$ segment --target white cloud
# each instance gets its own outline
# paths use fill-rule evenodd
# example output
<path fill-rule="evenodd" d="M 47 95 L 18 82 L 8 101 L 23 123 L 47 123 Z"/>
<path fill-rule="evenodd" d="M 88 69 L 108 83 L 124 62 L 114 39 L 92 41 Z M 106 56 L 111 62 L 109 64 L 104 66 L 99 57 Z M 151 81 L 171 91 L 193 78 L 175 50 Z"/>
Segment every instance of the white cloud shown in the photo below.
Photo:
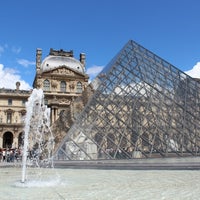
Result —
<path fill-rule="evenodd" d="M 35 65 L 35 62 L 26 60 L 27 59 L 19 59 L 18 58 L 17 63 L 25 67 L 28 67 L 30 65 Z"/>
<path fill-rule="evenodd" d="M 191 70 L 185 71 L 185 73 L 194 78 L 200 78 L 200 62 L 197 62 L 197 63 Z"/>
<path fill-rule="evenodd" d="M 17 74 L 17 71 L 13 70 L 15 69 L 8 68 L 4 68 L 4 65 L 2 64 L 0 64 L 0 88 L 15 89 L 16 89 L 16 82 L 19 81 L 20 83 L 20 89 L 27 90 L 31 89 L 31 86 L 23 80 L 22 81 L 20 75 Z"/>
<path fill-rule="evenodd" d="M 21 51 L 21 47 L 17 47 L 15 46 L 9 47 L 8 44 L 3 44 L 5 45 L 0 45 L 0 57 L 2 53 L 6 51 L 4 50 L 11 50 L 11 52 L 15 54 L 19 54 Z"/>
<path fill-rule="evenodd" d="M 95 77 L 97 74 L 101 72 L 104 67 L 105 66 L 97 66 L 95 65 L 87 69 L 86 73 L 91 77 Z"/>
<path fill-rule="evenodd" d="M 19 47 L 17 47 L 13 46 L 11 50 L 12 50 L 13 53 L 18 54 L 21 52 L 21 48 Z"/>

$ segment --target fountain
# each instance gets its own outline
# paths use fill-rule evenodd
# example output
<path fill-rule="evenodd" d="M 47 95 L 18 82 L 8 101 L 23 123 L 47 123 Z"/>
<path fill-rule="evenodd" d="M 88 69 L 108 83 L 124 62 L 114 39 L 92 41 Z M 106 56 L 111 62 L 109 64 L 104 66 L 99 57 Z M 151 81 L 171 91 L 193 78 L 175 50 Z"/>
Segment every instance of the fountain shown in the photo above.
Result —
<path fill-rule="evenodd" d="M 165 171 L 161 170 L 106 170 L 84 169 L 56 169 L 56 171 L 60 176 L 58 180 L 55 175 L 55 170 L 51 170 L 53 165 L 52 152 L 54 144 L 53 137 L 49 128 L 49 110 L 44 104 L 43 94 L 42 90 L 36 90 L 34 89 L 26 105 L 27 109 L 24 144 L 23 157 L 22 178 L 20 183 L 19 181 L 20 177 L 19 173 L 21 169 L 17 168 L 5 167 L 1 168 L 0 191 L 1 200 L 13 199 L 17 200 L 26 199 L 30 200 L 37 199 L 85 199 L 90 200 L 97 199 L 101 200 L 112 199 L 192 199 L 198 199 L 200 194 L 200 189 L 198 185 L 198 181 L 199 171 L 191 170 L 169 170 Z M 33 171 L 38 168 L 45 180 L 46 181 L 37 180 L 35 174 Z M 27 180 L 26 175 L 27 175 L 26 171 L 30 172 L 31 180 L 33 177 L 34 181 Z M 27 165 L 31 165 L 31 167 L 27 169 Z M 159 176 L 159 179 L 154 178 Z"/>
<path fill-rule="evenodd" d="M 28 100 L 26 104 L 26 111 L 27 111 L 25 120 L 24 139 L 24 143 L 22 163 L 22 177 L 21 181 L 23 184 L 26 180 L 26 170 L 28 163 L 32 167 L 53 167 L 53 161 L 52 154 L 54 146 L 54 138 L 51 132 L 50 127 L 50 110 L 44 103 L 44 95 L 42 89 L 33 89 L 32 93 Z"/>

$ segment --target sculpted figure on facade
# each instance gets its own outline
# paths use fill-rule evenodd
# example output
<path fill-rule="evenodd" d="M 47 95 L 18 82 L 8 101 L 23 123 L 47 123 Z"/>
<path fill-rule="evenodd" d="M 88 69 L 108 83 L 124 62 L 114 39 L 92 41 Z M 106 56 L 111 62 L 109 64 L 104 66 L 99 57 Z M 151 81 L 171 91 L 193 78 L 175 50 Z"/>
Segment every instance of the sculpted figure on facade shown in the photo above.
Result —
<path fill-rule="evenodd" d="M 42 81 L 43 83 L 42 79 L 38 79 L 37 82 L 36 86 L 37 88 L 41 88 L 42 86 Z"/>
<path fill-rule="evenodd" d="M 69 87 L 72 92 L 75 88 L 75 81 L 71 81 Z"/>
<path fill-rule="evenodd" d="M 51 85 L 55 90 L 57 88 L 58 84 L 57 80 L 53 80 L 51 81 Z"/>
<path fill-rule="evenodd" d="M 61 104 L 70 105 L 71 103 L 72 102 L 68 99 L 63 98 L 59 100 L 59 104 Z"/>

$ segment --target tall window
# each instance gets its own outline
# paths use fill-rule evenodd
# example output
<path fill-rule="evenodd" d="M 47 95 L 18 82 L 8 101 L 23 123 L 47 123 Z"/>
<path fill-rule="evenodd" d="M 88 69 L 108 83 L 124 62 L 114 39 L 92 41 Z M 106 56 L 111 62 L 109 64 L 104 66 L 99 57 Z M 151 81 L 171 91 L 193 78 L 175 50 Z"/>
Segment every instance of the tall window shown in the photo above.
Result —
<path fill-rule="evenodd" d="M 12 114 L 13 113 L 9 112 L 7 114 L 7 123 L 9 123 L 9 125 L 12 121 Z"/>
<path fill-rule="evenodd" d="M 66 92 L 66 82 L 65 81 L 61 81 L 60 84 L 60 91 L 62 92 Z"/>
<path fill-rule="evenodd" d="M 82 93 L 82 84 L 83 83 L 79 82 L 77 84 L 77 93 Z"/>
<path fill-rule="evenodd" d="M 12 105 L 12 99 L 8 99 L 8 105 Z"/>
<path fill-rule="evenodd" d="M 43 86 L 43 90 L 46 91 L 50 91 L 50 81 L 46 79 L 45 81 L 44 79 Z"/>
<path fill-rule="evenodd" d="M 26 102 L 26 100 L 24 98 L 22 101 L 22 106 L 25 106 Z"/>

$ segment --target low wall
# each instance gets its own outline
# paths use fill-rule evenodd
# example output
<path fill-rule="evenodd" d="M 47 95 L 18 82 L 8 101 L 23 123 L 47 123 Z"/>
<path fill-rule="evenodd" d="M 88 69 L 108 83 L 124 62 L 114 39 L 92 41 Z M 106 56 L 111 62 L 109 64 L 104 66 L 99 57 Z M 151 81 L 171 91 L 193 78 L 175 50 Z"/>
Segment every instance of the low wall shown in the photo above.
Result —
<path fill-rule="evenodd" d="M 161 158 L 141 159 L 119 160 L 82 160 L 78 161 L 66 160 L 55 160 L 54 163 L 55 168 L 66 168 L 87 169 L 101 169 L 132 170 L 200 170 L 200 157 L 189 157 L 185 158 Z"/>
<path fill-rule="evenodd" d="M 119 170 L 200 170 L 200 157 L 185 157 L 183 158 L 157 158 L 141 159 L 119 160 L 82 160 L 78 161 L 68 160 L 54 160 L 54 167 L 56 168 L 87 169 L 98 169 Z M 0 162 L 0 168 L 3 167 L 21 167 L 21 162 Z"/>

